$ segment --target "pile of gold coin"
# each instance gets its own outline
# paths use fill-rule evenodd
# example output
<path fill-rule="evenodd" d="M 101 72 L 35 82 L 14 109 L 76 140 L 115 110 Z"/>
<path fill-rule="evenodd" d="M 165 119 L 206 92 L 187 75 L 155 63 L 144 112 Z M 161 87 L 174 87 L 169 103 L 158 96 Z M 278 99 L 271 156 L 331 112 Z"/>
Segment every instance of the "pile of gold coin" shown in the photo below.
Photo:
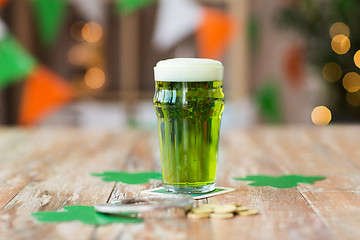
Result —
<path fill-rule="evenodd" d="M 192 209 L 187 215 L 188 218 L 197 219 L 208 218 L 221 219 L 225 219 L 232 218 L 236 215 L 243 216 L 250 216 L 258 214 L 258 211 L 249 209 L 245 206 L 243 206 L 240 204 L 227 204 L 223 205 L 211 204 L 203 204 L 203 205 L 196 206 L 198 207 Z"/>

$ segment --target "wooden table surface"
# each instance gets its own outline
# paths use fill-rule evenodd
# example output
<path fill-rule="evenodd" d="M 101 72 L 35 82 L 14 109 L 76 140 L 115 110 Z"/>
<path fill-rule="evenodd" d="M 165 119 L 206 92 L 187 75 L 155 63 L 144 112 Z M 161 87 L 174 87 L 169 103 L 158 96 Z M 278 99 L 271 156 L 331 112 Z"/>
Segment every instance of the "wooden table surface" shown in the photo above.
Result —
<path fill-rule="evenodd" d="M 227 239 L 360 239 L 360 126 L 332 126 L 323 128 L 287 127 L 260 128 L 249 130 L 237 130 L 222 133 L 218 166 L 217 185 L 236 188 L 234 192 L 207 199 L 211 203 L 221 204 L 239 202 L 259 210 L 261 214 L 250 217 L 237 217 L 226 220 L 205 219 L 201 220 L 189 220 L 185 218 L 163 219 L 151 219 L 137 224 L 113 224 L 99 227 L 84 225 L 79 222 L 71 222 L 52 224 L 38 223 L 29 215 L 33 212 L 59 210 L 68 205 L 92 205 L 105 202 L 111 199 L 135 196 L 142 190 L 160 185 L 159 181 L 152 181 L 148 184 L 128 185 L 121 183 L 103 182 L 98 178 L 90 176 L 89 173 L 110 170 L 120 170 L 133 172 L 151 170 L 160 171 L 160 165 L 157 134 L 153 132 L 127 130 L 116 132 L 55 128 L 26 129 L 8 128 L 0 128 L 0 239 Z M 283 189 L 247 186 L 247 182 L 231 180 L 235 177 L 244 177 L 248 174 L 282 175 L 287 174 L 322 175 L 327 178 L 312 185 L 302 184 L 295 188 Z"/>

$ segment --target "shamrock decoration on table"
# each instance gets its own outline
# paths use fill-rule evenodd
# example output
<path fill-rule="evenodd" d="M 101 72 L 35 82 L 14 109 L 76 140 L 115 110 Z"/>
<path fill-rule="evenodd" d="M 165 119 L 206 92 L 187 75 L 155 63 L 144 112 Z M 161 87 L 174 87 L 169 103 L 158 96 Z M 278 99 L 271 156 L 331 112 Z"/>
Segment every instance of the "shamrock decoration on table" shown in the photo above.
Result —
<path fill-rule="evenodd" d="M 96 212 L 93 206 L 71 205 L 73 206 L 65 206 L 64 209 L 66 211 L 56 211 L 38 212 L 30 214 L 38 220 L 36 221 L 50 223 L 59 222 L 76 221 L 80 221 L 85 224 L 92 225 L 104 225 L 112 223 L 135 223 L 142 222 L 143 219 L 126 216 L 127 215 L 115 216 L 107 215 Z"/>
<path fill-rule="evenodd" d="M 247 178 L 234 178 L 234 180 L 245 181 L 252 181 L 249 185 L 254 186 L 268 186 L 276 188 L 290 188 L 298 186 L 298 183 L 314 184 L 315 182 L 316 181 L 325 179 L 325 177 L 323 176 L 314 176 L 292 175 L 284 175 L 276 177 L 277 176 L 257 175 L 249 175 L 245 177 Z"/>
<path fill-rule="evenodd" d="M 102 181 L 110 181 L 121 182 L 127 184 L 141 184 L 149 182 L 150 179 L 161 180 L 162 180 L 162 174 L 157 172 L 145 172 L 131 173 L 120 171 L 106 171 L 102 173 L 93 173 L 90 175 L 101 177 Z"/>

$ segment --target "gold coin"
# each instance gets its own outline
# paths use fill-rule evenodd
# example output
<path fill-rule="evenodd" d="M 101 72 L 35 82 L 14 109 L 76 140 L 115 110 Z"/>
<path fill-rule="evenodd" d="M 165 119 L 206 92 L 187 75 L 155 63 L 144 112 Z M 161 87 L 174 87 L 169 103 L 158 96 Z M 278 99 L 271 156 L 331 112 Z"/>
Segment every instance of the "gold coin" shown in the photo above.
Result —
<path fill-rule="evenodd" d="M 240 212 L 239 215 L 242 216 L 250 216 L 258 214 L 258 211 L 256 210 L 247 210 L 249 211 Z"/>
<path fill-rule="evenodd" d="M 227 205 L 222 205 L 215 208 L 214 211 L 216 213 L 231 213 L 235 211 L 236 211 L 236 206 L 231 204 L 225 204 Z"/>
<path fill-rule="evenodd" d="M 206 207 L 202 207 L 200 208 L 196 208 L 192 209 L 192 210 L 191 212 L 196 214 L 200 214 L 211 213 L 213 212 L 213 209 L 211 208 Z"/>
<path fill-rule="evenodd" d="M 232 213 L 220 213 L 222 214 L 218 213 L 214 213 L 210 214 L 211 219 L 212 218 L 219 219 L 224 219 L 233 218 L 234 216 L 234 214 Z"/>
<path fill-rule="evenodd" d="M 248 211 L 248 207 L 244 206 L 240 207 L 238 207 L 236 208 L 236 212 L 239 212 L 237 213 L 241 212 Z"/>
<path fill-rule="evenodd" d="M 195 219 L 208 218 L 210 214 L 206 213 L 208 214 L 200 214 L 191 213 L 187 214 L 187 217 L 190 218 Z"/>

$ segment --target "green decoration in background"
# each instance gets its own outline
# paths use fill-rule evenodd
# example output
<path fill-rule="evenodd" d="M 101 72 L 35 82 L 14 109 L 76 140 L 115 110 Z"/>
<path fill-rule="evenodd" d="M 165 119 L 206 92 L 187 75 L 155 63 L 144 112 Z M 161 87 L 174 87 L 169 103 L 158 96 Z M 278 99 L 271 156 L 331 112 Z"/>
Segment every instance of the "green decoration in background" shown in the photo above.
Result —
<path fill-rule="evenodd" d="M 261 118 L 265 121 L 271 123 L 281 123 L 283 120 L 283 116 L 281 102 L 281 90 L 280 85 L 276 79 L 268 79 L 258 91 L 255 96 L 257 105 Z"/>
<path fill-rule="evenodd" d="M 32 213 L 31 216 L 35 217 L 37 221 L 47 223 L 63 222 L 74 221 L 79 221 L 84 224 L 91 225 L 105 225 L 113 223 L 138 223 L 143 221 L 139 218 L 129 217 L 125 215 L 116 216 L 101 214 L 95 211 L 94 207 L 92 206 L 72 205 L 74 206 L 65 206 L 64 209 L 66 211 L 56 211 L 40 212 Z"/>
<path fill-rule="evenodd" d="M 256 51 L 259 43 L 260 37 L 261 27 L 260 22 L 256 16 L 255 15 L 251 15 L 248 19 L 246 28 L 247 38 L 249 44 L 252 51 Z"/>
<path fill-rule="evenodd" d="M 18 42 L 8 33 L 0 42 L 0 88 L 12 83 L 16 81 L 22 80 L 22 78 L 26 77 L 34 68 L 36 64 L 36 60 L 24 50 Z"/>
<path fill-rule="evenodd" d="M 67 5 L 67 1 L 61 0 L 32 0 L 32 4 L 34 12 L 35 17 L 39 28 L 40 38 L 41 42 L 46 46 L 50 46 L 54 44 L 62 23 L 64 19 Z"/>
<path fill-rule="evenodd" d="M 128 14 L 139 10 L 152 4 L 156 2 L 158 0 L 116 0 L 115 3 L 115 7 L 117 11 L 123 14 Z"/>
<path fill-rule="evenodd" d="M 101 178 L 102 181 L 108 181 L 121 182 L 127 184 L 141 184 L 149 182 L 150 179 L 160 180 L 161 182 L 162 178 L 162 174 L 157 172 L 145 172 L 131 173 L 119 171 L 106 171 L 102 173 L 91 173 L 92 176 L 102 177 Z"/>
<path fill-rule="evenodd" d="M 326 178 L 323 176 L 314 176 L 292 175 L 284 175 L 276 177 L 272 176 L 262 175 L 249 175 L 245 177 L 247 178 L 234 178 L 234 180 L 243 181 L 251 181 L 250 186 L 268 186 L 276 188 L 290 188 L 298 186 L 298 183 L 313 184 L 316 182 L 314 181 L 322 180 Z"/>

